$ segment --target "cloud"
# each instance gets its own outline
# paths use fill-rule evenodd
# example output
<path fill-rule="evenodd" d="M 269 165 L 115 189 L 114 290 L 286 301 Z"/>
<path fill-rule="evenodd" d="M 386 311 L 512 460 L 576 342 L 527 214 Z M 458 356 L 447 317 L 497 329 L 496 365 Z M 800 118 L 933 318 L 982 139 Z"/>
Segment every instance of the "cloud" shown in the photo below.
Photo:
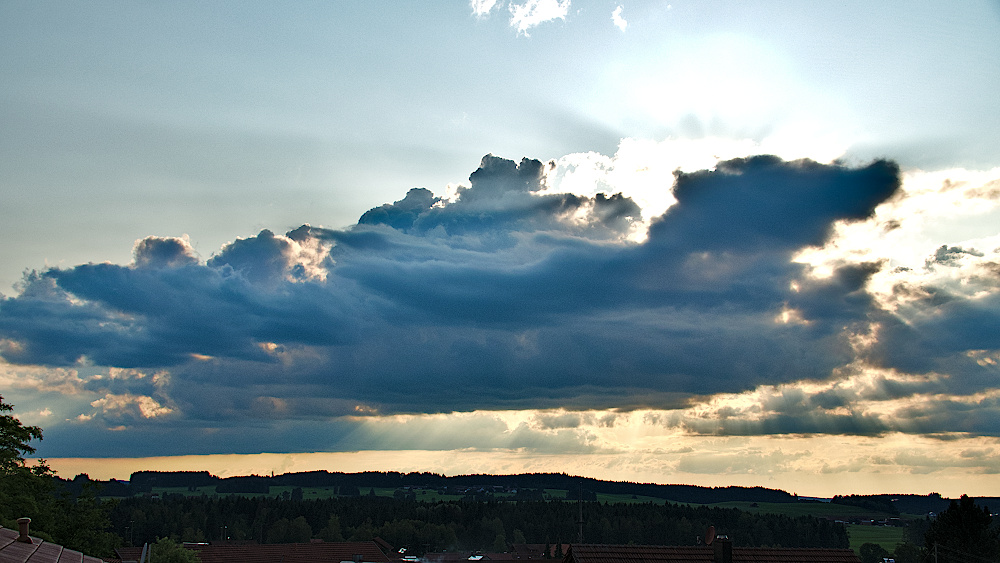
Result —
<path fill-rule="evenodd" d="M 570 427 L 549 427 L 517 419 L 521 416 L 508 417 L 494 413 L 460 413 L 453 415 L 408 416 L 365 419 L 359 422 L 359 427 L 348 437 L 349 443 L 362 445 L 376 443 L 385 449 L 455 450 L 516 450 L 552 453 L 595 453 L 605 451 L 598 443 L 595 436 L 586 429 Z M 456 423 L 461 426 L 463 432 L 455 432 Z"/>
<path fill-rule="evenodd" d="M 628 25 L 628 22 L 622 17 L 623 7 L 624 6 L 618 5 L 613 12 L 611 17 L 613 24 L 623 32 L 625 32 Z"/>
<path fill-rule="evenodd" d="M 23 365 L 13 365 L 0 361 L 0 387 L 9 390 L 15 389 L 38 392 L 52 392 L 67 395 L 77 394 L 82 390 L 85 382 L 76 369 Z M 10 347 L 16 350 L 17 346 L 13 343 L 1 344 L 0 346 Z"/>
<path fill-rule="evenodd" d="M 804 259 L 822 277 L 830 265 L 854 261 L 861 254 L 878 260 L 884 265 L 874 272 L 864 287 L 873 302 L 870 330 L 858 351 L 872 363 L 911 372 L 949 374 L 948 387 L 954 393 L 966 395 L 994 388 L 996 370 L 990 362 L 1000 344 L 993 335 L 1000 320 L 1000 253 L 1000 240 L 994 227 L 1000 211 L 993 194 L 998 170 L 982 173 L 959 171 L 910 174 L 904 181 L 905 189 L 881 206 L 870 219 L 841 229 L 830 243 Z"/>
<path fill-rule="evenodd" d="M 698 474 L 731 474 L 735 473 L 766 474 L 787 472 L 790 468 L 789 464 L 803 457 L 804 453 L 786 454 L 779 450 L 767 452 L 752 448 L 739 451 L 683 456 L 677 465 L 676 469 L 684 472 Z"/>
<path fill-rule="evenodd" d="M 470 6 L 473 12 L 476 17 L 483 17 L 487 15 L 497 6 L 499 0 L 470 0 Z"/>
<path fill-rule="evenodd" d="M 525 0 L 521 2 L 510 2 L 506 4 L 511 17 L 508 25 L 517 29 L 518 35 L 528 36 L 528 30 L 543 23 L 557 19 L 565 20 L 572 0 Z M 506 3 L 496 0 L 470 0 L 470 5 L 473 15 L 478 18 L 484 18 Z"/>
<path fill-rule="evenodd" d="M 528 35 L 527 30 L 545 22 L 557 19 L 565 20 L 572 0 L 526 0 L 521 3 L 511 2 L 508 7 L 511 14 L 510 26 L 517 28 L 519 34 Z"/>
<path fill-rule="evenodd" d="M 175 239 L 147 239 L 137 244 L 135 265 L 90 264 L 29 275 L 22 293 L 0 305 L 5 358 L 12 363 L 70 366 L 85 363 L 121 367 L 167 367 L 177 377 L 202 382 L 220 370 L 239 374 L 241 385 L 295 382 L 315 386 L 325 395 L 379 410 L 472 409 L 479 406 L 534 403 L 544 395 L 556 404 L 574 397 L 611 403 L 668 391 L 703 393 L 751 388 L 763 382 L 823 376 L 845 359 L 840 344 L 821 321 L 861 315 L 864 310 L 823 310 L 807 298 L 829 300 L 857 290 L 857 283 L 815 282 L 796 296 L 786 288 L 799 270 L 788 258 L 800 246 L 821 243 L 835 221 L 862 218 L 896 189 L 895 169 L 884 162 L 858 169 L 761 157 L 723 162 L 716 171 L 678 174 L 674 191 L 678 203 L 652 223 L 646 243 L 631 243 L 629 236 L 642 219 L 640 206 L 624 195 L 554 193 L 547 184 L 552 165 L 526 159 L 516 162 L 488 155 L 451 202 L 418 188 L 397 202 L 372 209 L 352 229 L 334 230 L 304 226 L 282 236 L 267 232 L 231 243 L 203 264 L 192 264 L 185 246 Z M 774 324 L 774 316 L 789 302 L 813 317 L 809 327 Z"/>
<path fill-rule="evenodd" d="M 89 264 L 27 273 L 18 295 L 0 300 L 0 354 L 18 374 L 23 386 L 54 382 L 89 406 L 64 415 L 154 436 L 183 421 L 186 439 L 211 427 L 213 444 L 231 440 L 234 452 L 285 439 L 306 449 L 341 447 L 366 434 L 402 446 L 408 439 L 373 422 L 397 414 L 568 408 L 505 424 L 504 440 L 439 440 L 436 447 L 603 448 L 588 433 L 622 428 L 624 412 L 652 410 L 659 428 L 695 435 L 882 435 L 893 433 L 995 435 L 1000 429 L 982 422 L 996 410 L 993 389 L 1000 353 L 996 339 L 999 257 L 987 240 L 940 240 L 905 270 L 878 253 L 848 253 L 853 229 L 889 238 L 913 228 L 909 217 L 895 213 L 917 197 L 890 161 L 854 166 L 760 156 L 725 159 L 701 170 L 679 169 L 646 177 L 623 150 L 613 159 L 597 155 L 547 162 L 486 155 L 467 183 L 442 196 L 422 187 L 368 211 L 343 230 L 305 225 L 281 235 L 267 230 L 228 244 L 206 260 L 200 259 L 184 238 L 149 237 L 136 242 L 131 265 Z M 295 429 L 318 427 L 340 421 L 322 445 Z M 954 192 L 989 197 L 989 189 L 971 184 Z M 647 178 L 639 191 L 628 179 Z M 260 427 L 239 437 L 239 427 Z"/>
<path fill-rule="evenodd" d="M 116 418 L 131 419 L 139 418 L 150 419 L 168 415 L 174 412 L 174 409 L 161 404 L 152 397 L 132 394 L 115 395 L 110 393 L 92 402 L 92 406 L 103 412 L 106 417 L 110 415 Z"/>

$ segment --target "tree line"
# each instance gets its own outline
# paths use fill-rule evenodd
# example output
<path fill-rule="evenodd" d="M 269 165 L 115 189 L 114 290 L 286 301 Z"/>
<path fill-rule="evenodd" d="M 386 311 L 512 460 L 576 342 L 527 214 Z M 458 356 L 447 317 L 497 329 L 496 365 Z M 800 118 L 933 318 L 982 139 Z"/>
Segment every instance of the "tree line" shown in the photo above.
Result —
<path fill-rule="evenodd" d="M 451 550 L 506 551 L 512 543 L 558 544 L 577 542 L 579 512 L 582 507 L 584 541 L 592 543 L 666 545 L 694 545 L 711 524 L 742 546 L 849 547 L 845 527 L 821 518 L 748 513 L 740 510 L 675 504 L 572 502 L 556 500 L 485 500 L 419 501 L 412 499 L 369 496 L 310 499 L 166 494 L 162 498 L 134 497 L 119 500 L 110 513 L 113 531 L 135 545 L 167 536 L 179 541 L 250 540 L 267 543 L 309 541 L 312 537 L 332 541 L 362 541 L 380 537 L 396 547 L 406 547 L 411 554 Z"/>

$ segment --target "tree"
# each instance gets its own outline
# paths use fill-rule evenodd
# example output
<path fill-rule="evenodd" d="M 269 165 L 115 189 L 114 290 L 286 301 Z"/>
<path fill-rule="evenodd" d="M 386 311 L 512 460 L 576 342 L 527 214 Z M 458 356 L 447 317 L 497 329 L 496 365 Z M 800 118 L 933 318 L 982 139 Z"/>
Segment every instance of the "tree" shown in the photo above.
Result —
<path fill-rule="evenodd" d="M 110 526 L 109 516 L 112 505 L 98 502 L 96 495 L 89 485 L 81 485 L 80 492 L 75 497 L 67 490 L 56 496 L 55 474 L 42 459 L 31 466 L 27 466 L 24 456 L 35 452 L 29 441 L 42 439 L 42 430 L 36 426 L 25 426 L 12 414 L 0 414 L 0 524 L 14 528 L 16 519 L 25 516 L 32 519 L 32 534 L 84 553 L 108 557 L 121 541 L 119 537 L 107 531 Z M 0 413 L 10 413 L 14 406 L 5 403 L 0 395 Z"/>
<path fill-rule="evenodd" d="M 943 562 L 967 560 L 969 555 L 978 558 L 994 560 L 1000 557 L 1000 531 L 992 523 L 992 517 L 987 507 L 978 507 L 972 498 L 963 494 L 958 502 L 952 500 L 948 509 L 939 513 L 937 518 L 933 521 L 925 535 L 926 548 L 933 554 L 937 546 L 938 560 Z"/>
<path fill-rule="evenodd" d="M 292 543 L 302 543 L 309 542 L 313 534 L 311 529 L 305 517 L 301 515 L 290 521 L 288 528 L 287 542 Z"/>
<path fill-rule="evenodd" d="M 36 426 L 25 426 L 14 416 L 7 414 L 1 414 L 0 419 L 0 475 L 6 476 L 25 466 L 24 456 L 34 453 L 36 449 L 29 445 L 30 440 L 42 440 L 42 429 Z M 0 394 L 0 413 L 12 412 L 13 406 L 3 402 L 3 398 Z"/>
<path fill-rule="evenodd" d="M 8 413 L 13 410 L 13 406 L 4 402 L 0 395 L 0 524 L 14 528 L 16 519 L 23 516 L 32 517 L 34 533 L 49 529 L 51 524 L 53 496 L 53 487 L 50 477 L 54 474 L 42 459 L 33 466 L 27 466 L 24 457 L 35 452 L 29 441 L 42 439 L 42 430 L 36 426 L 26 426 L 14 416 Z M 42 534 L 43 539 L 52 539 L 46 534 Z"/>
<path fill-rule="evenodd" d="M 911 543 L 907 542 L 906 543 L 898 544 L 895 549 L 892 556 L 895 560 L 896 563 L 924 563 L 926 556 L 925 550 Z"/>
<path fill-rule="evenodd" d="M 512 543 L 517 544 L 523 544 L 527 543 L 526 539 L 523 532 L 519 529 L 515 528 L 512 533 Z"/>
<path fill-rule="evenodd" d="M 889 554 L 880 544 L 872 543 L 863 543 L 859 549 L 859 553 L 862 563 L 881 563 Z"/>
<path fill-rule="evenodd" d="M 55 499 L 51 532 L 64 546 L 89 554 L 98 555 L 110 555 L 121 543 L 121 538 L 108 530 L 111 526 L 110 515 L 114 501 L 100 501 L 97 497 L 97 485 L 88 482 L 82 488 L 79 494 L 74 497 L 67 492 L 63 492 L 60 497 Z"/>
<path fill-rule="evenodd" d="M 342 534 L 340 520 L 336 514 L 331 514 L 328 519 L 327 525 L 318 532 L 318 536 L 325 541 L 330 542 L 341 542 L 345 540 Z"/>
<path fill-rule="evenodd" d="M 501 532 L 497 533 L 494 539 L 492 550 L 497 553 L 502 553 L 507 551 L 507 545 L 505 533 Z"/>
<path fill-rule="evenodd" d="M 156 542 L 150 546 L 149 560 L 156 563 L 199 563 L 200 560 L 195 552 L 186 548 L 169 538 L 158 538 Z"/>

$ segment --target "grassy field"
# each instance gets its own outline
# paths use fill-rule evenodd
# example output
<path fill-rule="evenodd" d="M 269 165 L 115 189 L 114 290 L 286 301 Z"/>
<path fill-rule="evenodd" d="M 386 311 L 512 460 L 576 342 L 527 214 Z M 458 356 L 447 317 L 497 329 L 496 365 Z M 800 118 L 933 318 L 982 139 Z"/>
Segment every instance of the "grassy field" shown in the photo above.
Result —
<path fill-rule="evenodd" d="M 664 504 L 667 502 L 664 499 L 639 495 L 613 494 L 597 493 L 597 501 L 602 503 L 606 502 L 611 504 L 618 503 L 629 503 L 627 504 L 644 503 Z"/>
<path fill-rule="evenodd" d="M 875 543 L 880 545 L 887 551 L 891 553 L 895 550 L 897 544 L 903 543 L 906 537 L 906 529 L 901 527 L 874 526 L 860 525 L 848 525 L 847 529 L 850 541 L 850 546 L 857 554 L 861 545 L 865 543 Z"/>

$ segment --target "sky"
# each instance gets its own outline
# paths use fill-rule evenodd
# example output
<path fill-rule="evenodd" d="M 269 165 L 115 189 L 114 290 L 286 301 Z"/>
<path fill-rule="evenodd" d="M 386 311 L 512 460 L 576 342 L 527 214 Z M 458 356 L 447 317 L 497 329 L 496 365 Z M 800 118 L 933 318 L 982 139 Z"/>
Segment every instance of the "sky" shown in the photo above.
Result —
<path fill-rule="evenodd" d="M 643 0 L 457 0 L 432 2 L 0 2 L 0 394 L 23 422 L 44 428 L 36 452 L 64 476 L 122 477 L 141 469 L 209 470 L 221 476 L 319 469 L 505 473 L 554 471 L 614 480 L 778 488 L 808 496 L 876 492 L 1000 496 L 1000 135 L 1000 2 L 810 2 Z"/>

